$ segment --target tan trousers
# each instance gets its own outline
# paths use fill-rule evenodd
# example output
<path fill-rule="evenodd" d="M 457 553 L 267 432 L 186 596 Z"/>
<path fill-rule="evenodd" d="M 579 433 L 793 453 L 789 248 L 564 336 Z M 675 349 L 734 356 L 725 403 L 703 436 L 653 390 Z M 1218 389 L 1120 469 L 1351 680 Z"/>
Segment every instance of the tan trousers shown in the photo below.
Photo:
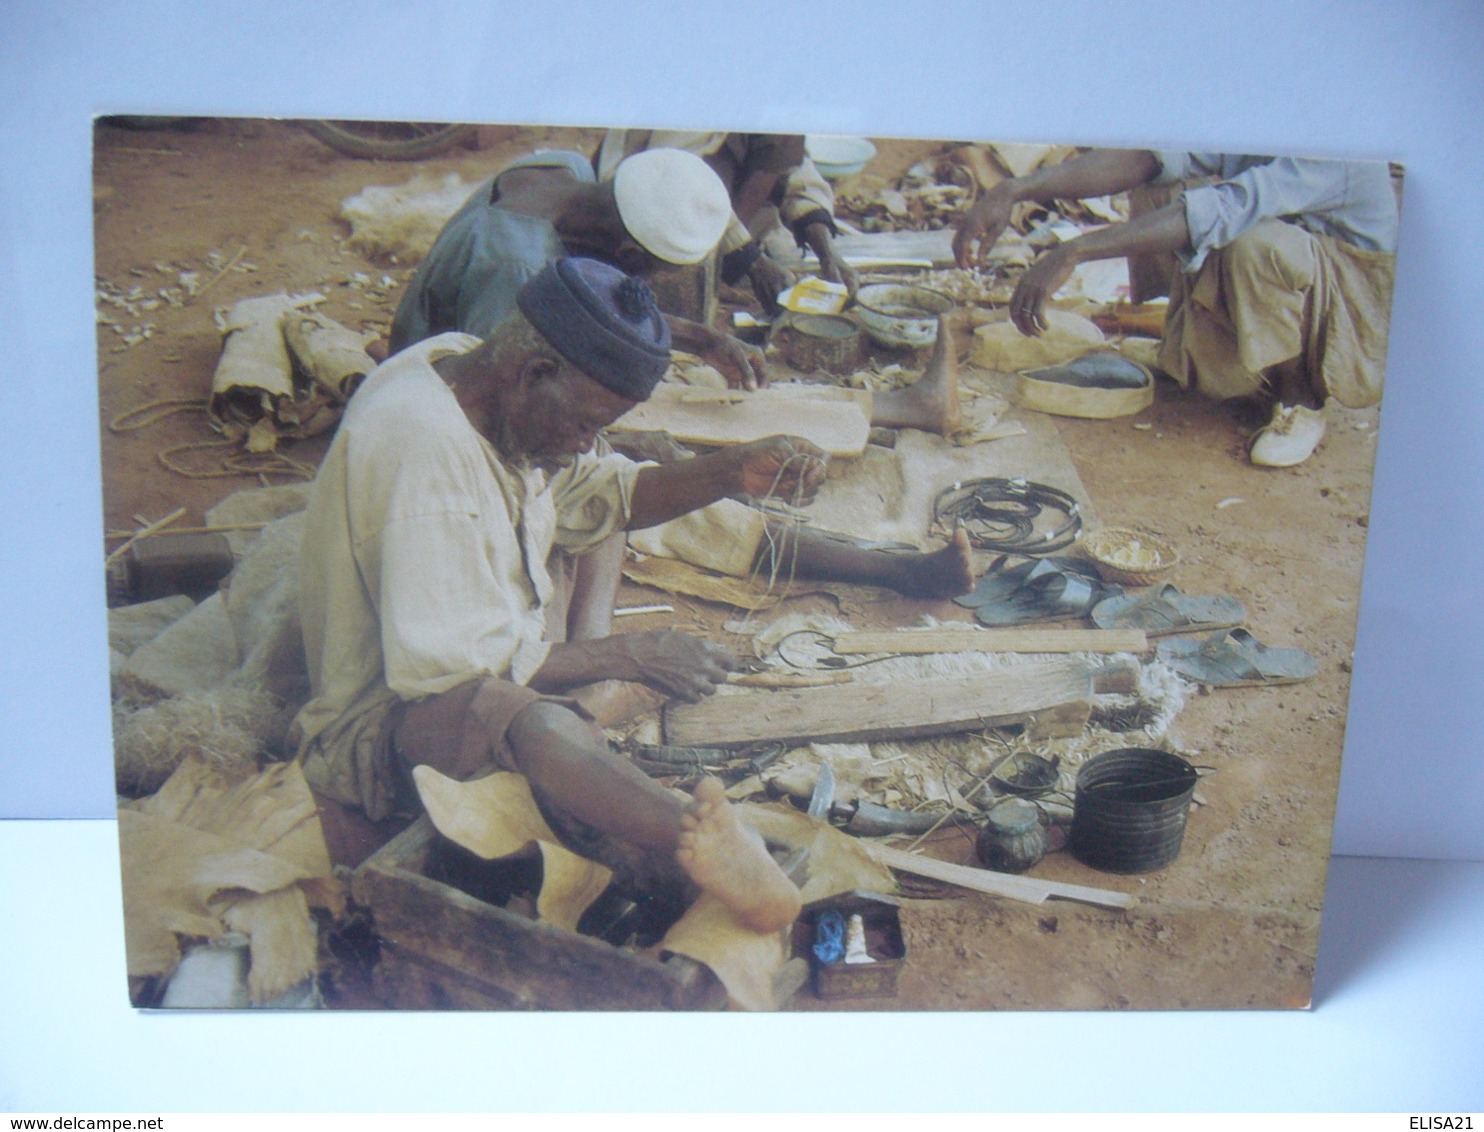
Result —
<path fill-rule="evenodd" d="M 1264 392 L 1266 372 L 1276 366 L 1298 361 L 1318 398 L 1333 397 L 1353 409 L 1376 404 L 1381 398 L 1394 262 L 1391 254 L 1363 251 L 1274 218 L 1260 222 L 1228 246 L 1212 252 L 1194 275 L 1178 271 L 1172 281 L 1169 313 L 1158 365 L 1179 383 L 1218 400 Z"/>

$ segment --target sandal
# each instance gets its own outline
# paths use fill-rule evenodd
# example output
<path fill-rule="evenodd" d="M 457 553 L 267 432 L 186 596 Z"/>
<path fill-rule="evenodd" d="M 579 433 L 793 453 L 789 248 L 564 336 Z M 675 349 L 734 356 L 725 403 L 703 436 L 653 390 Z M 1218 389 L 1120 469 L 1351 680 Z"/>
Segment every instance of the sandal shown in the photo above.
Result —
<path fill-rule="evenodd" d="M 1010 566 L 1007 556 L 1001 556 L 981 578 L 973 591 L 954 600 L 959 604 L 973 610 L 979 623 L 993 627 L 1005 627 L 1037 621 L 1056 621 L 1085 617 L 1096 604 L 1121 590 L 1100 581 L 1082 561 L 1063 558 L 1028 559 Z"/>
<path fill-rule="evenodd" d="M 1309 680 L 1318 673 L 1318 663 L 1311 654 L 1299 648 L 1268 648 L 1245 629 L 1237 628 L 1226 632 L 1218 632 L 1204 639 L 1190 638 L 1175 638 L 1159 643 L 1156 656 L 1187 680 L 1213 687 L 1233 687 L 1288 684 Z"/>
<path fill-rule="evenodd" d="M 1119 594 L 1098 604 L 1091 612 L 1093 623 L 1102 629 L 1141 629 L 1150 637 L 1181 632 L 1226 629 L 1239 625 L 1246 619 L 1246 610 L 1240 601 L 1230 595 L 1192 596 L 1184 594 L 1173 585 L 1168 583 L 1156 589 L 1139 595 Z"/>

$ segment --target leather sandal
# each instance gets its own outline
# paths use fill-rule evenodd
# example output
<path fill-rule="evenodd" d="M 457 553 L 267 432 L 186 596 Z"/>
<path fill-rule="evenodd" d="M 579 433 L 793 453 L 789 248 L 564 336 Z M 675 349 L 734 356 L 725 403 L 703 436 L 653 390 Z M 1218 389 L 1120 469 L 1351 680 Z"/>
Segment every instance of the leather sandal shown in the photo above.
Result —
<path fill-rule="evenodd" d="M 1193 596 L 1184 594 L 1172 584 L 1167 583 L 1143 594 L 1119 594 L 1101 602 L 1090 612 L 1094 625 L 1104 629 L 1141 629 L 1150 637 L 1174 633 L 1225 629 L 1239 625 L 1246 619 L 1246 609 L 1239 600 L 1229 595 Z"/>
<path fill-rule="evenodd" d="M 1157 645 L 1156 655 L 1180 675 L 1191 681 L 1212 687 L 1233 687 L 1288 684 L 1309 680 L 1318 673 L 1318 662 L 1311 654 L 1299 648 L 1271 648 L 1263 644 L 1246 629 L 1237 628 L 1202 638 L 1172 638 Z"/>
<path fill-rule="evenodd" d="M 1039 621 L 1058 621 L 1085 617 L 1098 602 L 1121 590 L 1102 581 L 1090 572 L 1089 565 L 1077 560 L 1061 558 L 1030 559 L 1011 565 L 1003 555 L 990 569 L 971 593 L 955 599 L 958 604 L 973 609 L 977 620 L 985 626 L 1004 627 Z"/>

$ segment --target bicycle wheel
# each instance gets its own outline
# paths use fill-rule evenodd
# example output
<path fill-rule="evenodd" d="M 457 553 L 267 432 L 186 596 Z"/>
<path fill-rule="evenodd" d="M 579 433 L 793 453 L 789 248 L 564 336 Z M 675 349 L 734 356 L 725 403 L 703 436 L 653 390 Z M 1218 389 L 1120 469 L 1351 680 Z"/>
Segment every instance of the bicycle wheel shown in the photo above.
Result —
<path fill-rule="evenodd" d="M 308 132 L 338 152 L 360 158 L 399 160 L 415 160 L 437 155 L 466 142 L 474 136 L 477 127 L 468 124 L 425 122 L 387 122 L 348 120 L 305 120 L 301 123 Z"/>

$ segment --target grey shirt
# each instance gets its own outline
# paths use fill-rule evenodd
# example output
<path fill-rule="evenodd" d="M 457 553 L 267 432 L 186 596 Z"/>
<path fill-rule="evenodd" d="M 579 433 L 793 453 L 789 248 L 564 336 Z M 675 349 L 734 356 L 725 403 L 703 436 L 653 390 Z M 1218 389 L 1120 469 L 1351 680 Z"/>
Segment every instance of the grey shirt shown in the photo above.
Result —
<path fill-rule="evenodd" d="M 1184 258 L 1186 271 L 1197 271 L 1211 250 L 1226 246 L 1261 219 L 1275 217 L 1295 223 L 1311 232 L 1332 237 L 1364 250 L 1395 252 L 1399 213 L 1387 163 L 1378 161 L 1351 161 L 1168 151 L 1155 152 L 1162 166 L 1156 182 L 1173 182 L 1216 176 L 1219 182 L 1186 190 L 1184 202 L 1193 251 Z"/>

